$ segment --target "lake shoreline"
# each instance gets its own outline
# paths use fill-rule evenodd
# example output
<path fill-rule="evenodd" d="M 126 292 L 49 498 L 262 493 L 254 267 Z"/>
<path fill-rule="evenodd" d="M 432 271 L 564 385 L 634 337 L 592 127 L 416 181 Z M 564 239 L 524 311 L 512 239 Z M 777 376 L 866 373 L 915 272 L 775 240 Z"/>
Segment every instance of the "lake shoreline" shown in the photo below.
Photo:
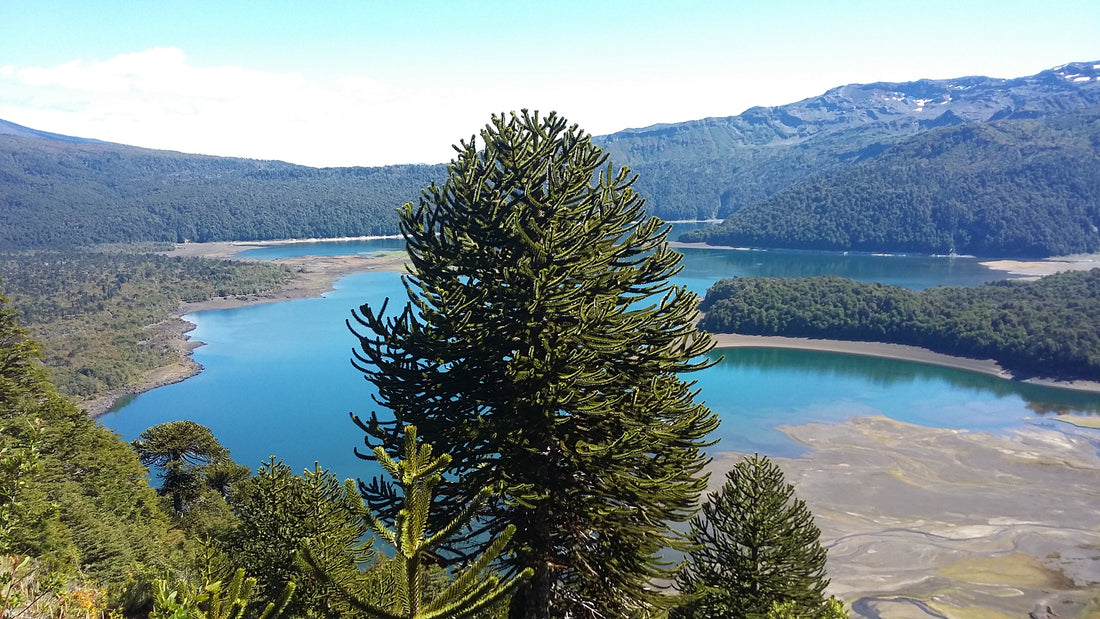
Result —
<path fill-rule="evenodd" d="M 954 255 L 931 256 L 945 259 L 962 258 L 979 260 L 979 264 L 991 270 L 1006 273 L 1016 279 L 1033 279 L 1060 272 L 1074 270 L 1089 270 L 1093 268 L 1100 268 L 1100 253 L 1093 254 L 1079 254 L 1030 260 L 1014 259 L 984 259 L 973 256 Z M 675 249 L 715 249 L 729 251 L 770 251 L 800 253 L 820 253 L 845 255 L 850 253 L 872 255 L 890 255 L 905 256 L 925 254 L 878 254 L 871 252 L 854 252 L 815 250 L 794 250 L 741 247 L 725 245 L 709 245 L 704 243 L 673 241 L 669 245 Z"/>
<path fill-rule="evenodd" d="M 876 415 L 832 424 L 812 423 L 778 427 L 785 434 L 808 449 L 797 458 L 772 458 L 811 510 L 828 554 L 829 593 L 882 617 L 1023 617 L 1038 604 L 1054 606 L 1062 616 L 1075 617 L 1098 599 L 1095 584 L 1100 581 L 1100 514 L 1095 508 L 1100 496 L 1094 481 L 1100 470 L 1096 431 L 1036 424 L 1003 435 L 916 426 Z M 709 489 L 715 491 L 725 482 L 725 473 L 746 454 L 723 450 L 711 454 Z M 914 601 L 941 614 L 907 614 Z"/>
<path fill-rule="evenodd" d="M 949 355 L 914 346 L 875 342 L 750 335 L 716 333 L 711 335 L 716 343 L 715 349 L 747 347 L 752 348 L 772 348 L 806 350 L 867 356 L 922 363 L 979 373 L 1005 379 L 1058 388 L 1100 393 L 1100 382 L 1080 380 L 1060 380 L 1044 378 L 1022 378 L 1005 369 L 992 359 L 974 359 Z"/>
<path fill-rule="evenodd" d="M 332 290 L 335 282 L 346 275 L 373 270 L 403 272 L 405 261 L 403 252 L 391 252 L 381 256 L 305 256 L 272 260 L 290 267 L 298 276 L 279 289 L 263 294 L 216 298 L 196 303 L 182 303 L 168 320 L 150 327 L 155 337 L 165 339 L 177 355 L 173 362 L 152 371 L 139 381 L 80 404 L 93 418 L 110 412 L 120 400 L 185 380 L 200 373 L 203 367 L 192 359 L 191 352 L 203 343 L 191 340 L 187 333 L 195 327 L 182 317 L 193 312 L 237 308 L 268 303 L 319 297 Z M 991 360 L 982 361 L 944 355 L 923 349 L 887 344 L 763 336 L 738 336 L 717 333 L 720 348 L 746 346 L 804 349 L 882 357 L 940 365 L 1012 379 L 1012 375 Z M 281 241 L 244 241 L 177 244 L 173 250 L 163 253 L 173 257 L 197 257 L 213 259 L 251 260 L 238 256 L 243 252 L 260 247 L 307 242 L 365 240 L 392 237 L 342 237 L 331 239 L 293 239 Z M 982 266 L 1019 277 L 1036 277 L 1066 270 L 1091 268 L 1100 265 L 1100 254 L 1051 258 L 1034 261 L 1005 260 L 982 262 Z M 1028 379 L 1025 381 L 1061 388 L 1100 392 L 1100 382 Z M 672 242 L 672 247 L 738 250 L 740 248 L 711 246 L 700 243 Z"/>
<path fill-rule="evenodd" d="M 917 426 L 880 417 L 855 417 L 843 422 L 779 427 L 788 437 L 807 448 L 798 458 L 773 458 L 812 510 L 829 553 L 831 592 L 882 617 L 902 617 L 914 602 L 953 617 L 1024 616 L 1035 603 L 1050 603 L 1064 616 L 1075 616 L 1094 596 L 1094 583 L 1100 582 L 1100 561 L 1092 550 L 1100 545 L 1095 484 L 1098 439 L 1095 430 L 1083 430 L 1056 422 L 1086 426 L 1097 418 L 1050 415 L 1006 436 Z M 183 318 L 189 313 L 322 296 L 344 275 L 371 270 L 402 271 L 404 260 L 399 254 L 382 257 L 306 257 L 279 260 L 292 268 L 298 276 L 283 288 L 265 295 L 218 299 L 196 304 L 182 304 L 174 318 L 161 324 L 170 337 L 178 337 L 177 373 L 167 372 L 122 395 L 131 395 L 190 377 L 202 369 L 189 355 L 201 343 L 187 337 L 193 326 Z M 747 346 L 797 348 L 886 357 L 929 363 L 937 360 L 929 350 L 864 343 L 717 334 L 719 347 Z M 710 488 L 715 489 L 741 454 L 728 451 L 712 452 Z M 976 361 L 942 355 L 942 365 L 977 364 L 960 368 L 1011 378 L 991 361 Z M 233 258 L 256 244 L 221 244 L 217 247 L 186 247 L 187 252 L 208 251 L 207 257 Z"/>
<path fill-rule="evenodd" d="M 385 253 L 379 256 L 308 256 L 274 260 L 270 262 L 287 265 L 297 276 L 278 289 L 257 295 L 244 295 L 216 298 L 194 303 L 181 302 L 179 306 L 167 320 L 149 327 L 155 341 L 164 342 L 174 353 L 172 362 L 151 371 L 136 383 L 112 390 L 97 398 L 79 403 L 91 418 L 96 418 L 110 412 L 123 400 L 157 388 L 181 382 L 200 373 L 203 366 L 193 360 L 192 352 L 204 343 L 193 339 L 187 334 L 197 326 L 184 318 L 189 314 L 204 311 L 238 308 L 263 304 L 320 297 L 334 289 L 333 285 L 342 277 L 357 273 L 373 271 L 404 271 L 404 256 Z M 176 249 L 164 254 L 168 256 L 247 260 L 238 256 L 241 252 L 278 242 L 225 242 L 177 244 Z"/>

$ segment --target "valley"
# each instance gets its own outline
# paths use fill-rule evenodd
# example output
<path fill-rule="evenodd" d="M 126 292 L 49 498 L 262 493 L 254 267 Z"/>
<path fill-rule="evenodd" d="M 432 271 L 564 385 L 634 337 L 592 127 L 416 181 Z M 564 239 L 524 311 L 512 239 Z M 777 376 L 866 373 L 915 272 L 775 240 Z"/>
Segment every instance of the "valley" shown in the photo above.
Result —
<path fill-rule="evenodd" d="M 445 165 L 315 168 L 281 162 L 176 153 L 59 135 L 0 121 L 0 283 L 46 350 L 46 361 L 63 393 L 125 441 L 151 427 L 185 418 L 208 427 L 239 463 L 254 468 L 274 456 L 298 472 L 319 461 L 341 478 L 369 478 L 380 470 L 354 455 L 364 436 L 347 418 L 380 410 L 377 388 L 347 362 L 357 341 L 344 326 L 354 308 L 403 304 L 406 255 L 397 233 L 397 209 L 449 174 Z M 853 308 L 885 282 L 899 299 L 934 298 L 926 323 L 947 315 L 946 285 L 966 292 L 1024 288 L 1011 281 L 1093 269 L 1100 258 L 1100 63 L 1073 63 L 1009 81 L 982 77 L 841 85 L 813 98 L 726 117 L 665 124 L 592 137 L 616 165 L 629 165 L 649 213 L 668 220 L 705 220 L 714 225 L 676 224 L 670 236 L 684 263 L 669 281 L 702 296 L 722 278 L 782 278 L 774 290 L 806 277 L 802 298 L 764 291 L 776 303 L 801 310 L 824 289 L 823 276 L 850 287 Z M 829 554 L 830 589 L 859 617 L 893 619 L 1018 617 L 1045 605 L 1068 617 L 1100 617 L 1098 506 L 1100 380 L 1055 371 L 1046 357 L 1022 367 L 910 345 L 842 341 L 840 327 L 804 337 L 718 333 L 710 367 L 687 377 L 721 423 L 708 437 L 712 489 L 742 456 L 757 452 L 773 457 L 813 511 Z M 1086 313 L 1056 315 L 1070 326 L 1042 341 L 1051 351 L 1094 336 L 1094 284 L 1057 276 L 1079 293 L 1069 305 Z M 935 336 L 954 345 L 981 330 L 962 321 Z M 516 274 L 517 264 L 490 265 L 486 258 L 473 273 Z M 996 321 L 1012 321 L 1022 302 L 1006 297 Z M 1011 347 L 1034 348 L 1030 326 L 1020 326 Z M 982 307 L 958 312 L 993 323 Z M 1039 299 L 1050 308 L 1064 299 L 1055 291 Z M 468 252 L 500 249 L 466 239 Z M 508 194 L 540 193 L 542 180 Z M 486 218 L 472 227 L 492 237 Z"/>

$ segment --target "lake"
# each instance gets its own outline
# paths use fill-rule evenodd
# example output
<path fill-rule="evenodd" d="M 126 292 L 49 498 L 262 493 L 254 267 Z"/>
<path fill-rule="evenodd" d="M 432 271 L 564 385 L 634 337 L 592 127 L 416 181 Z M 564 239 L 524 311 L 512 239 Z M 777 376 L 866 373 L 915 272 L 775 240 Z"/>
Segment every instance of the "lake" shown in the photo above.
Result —
<path fill-rule="evenodd" d="M 349 411 L 365 416 L 377 408 L 370 399 L 374 389 L 348 362 L 357 341 L 344 325 L 352 309 L 363 303 L 379 304 L 384 298 L 405 299 L 398 273 L 363 273 L 343 277 L 325 297 L 198 313 L 186 317 L 197 325 L 191 337 L 207 344 L 195 350 L 194 359 L 206 368 L 197 377 L 139 395 L 100 420 L 130 441 L 148 427 L 171 420 L 191 419 L 210 428 L 238 462 L 254 468 L 274 454 L 299 471 L 318 461 L 344 478 L 374 475 L 375 465 L 358 460 L 352 450 L 362 444 L 362 432 L 349 420 Z M 1055 424 L 1043 416 L 1049 410 L 1096 413 L 1100 408 L 1100 395 L 1017 383 L 983 375 L 908 362 L 813 351 L 744 348 L 714 352 L 725 358 L 716 366 L 694 375 L 702 399 L 723 419 L 715 448 L 790 457 L 801 453 L 802 447 L 785 437 L 778 426 L 811 422 L 835 423 L 854 416 L 881 415 L 920 425 L 999 433 L 1031 424 Z M 732 276 L 800 276 L 830 274 L 921 289 L 935 285 L 972 285 L 1004 277 L 969 258 L 853 255 L 795 252 L 725 250 L 685 248 L 685 269 L 675 280 L 702 294 L 717 278 Z M 368 241 L 280 245 L 251 250 L 244 255 L 268 259 L 306 254 L 356 254 L 402 247 L 398 239 Z"/>

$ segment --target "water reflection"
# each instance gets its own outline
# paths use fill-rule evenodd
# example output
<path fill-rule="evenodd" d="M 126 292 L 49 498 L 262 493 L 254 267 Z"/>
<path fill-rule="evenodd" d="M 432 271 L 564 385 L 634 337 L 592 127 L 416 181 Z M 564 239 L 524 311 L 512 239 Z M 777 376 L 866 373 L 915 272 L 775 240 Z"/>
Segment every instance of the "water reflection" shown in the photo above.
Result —
<path fill-rule="evenodd" d="M 749 277 L 804 277 L 835 275 L 867 282 L 879 282 L 918 290 L 937 285 L 953 285 L 970 286 L 1005 278 L 1004 274 L 984 268 L 977 259 L 960 257 L 940 257 L 908 255 L 884 256 L 866 254 L 816 253 L 790 251 L 738 250 L 685 247 L 679 249 L 684 255 L 684 270 L 680 277 L 692 279 L 709 279 L 711 283 L 718 277 L 744 276 Z"/>
<path fill-rule="evenodd" d="M 979 373 L 922 363 L 858 355 L 820 351 L 768 348 L 739 347 L 718 350 L 715 355 L 725 355 L 722 365 L 731 370 L 756 370 L 764 372 L 812 372 L 822 376 L 837 378 L 842 377 L 861 379 L 882 388 L 892 388 L 902 384 L 943 382 L 954 388 L 986 392 L 1000 398 L 1019 397 L 1030 411 L 1040 414 L 1100 414 L 1100 394 L 1053 387 L 1005 379 Z"/>

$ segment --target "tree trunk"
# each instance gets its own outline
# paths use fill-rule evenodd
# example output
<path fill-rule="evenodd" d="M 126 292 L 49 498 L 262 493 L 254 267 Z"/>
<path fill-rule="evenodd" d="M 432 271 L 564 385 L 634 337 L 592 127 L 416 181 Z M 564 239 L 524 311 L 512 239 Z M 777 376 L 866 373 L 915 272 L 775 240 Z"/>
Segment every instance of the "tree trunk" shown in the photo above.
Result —
<path fill-rule="evenodd" d="M 548 562 L 542 561 L 533 567 L 535 572 L 530 579 L 516 591 L 511 601 L 509 612 L 509 619 L 550 619 L 551 568 Z"/>

